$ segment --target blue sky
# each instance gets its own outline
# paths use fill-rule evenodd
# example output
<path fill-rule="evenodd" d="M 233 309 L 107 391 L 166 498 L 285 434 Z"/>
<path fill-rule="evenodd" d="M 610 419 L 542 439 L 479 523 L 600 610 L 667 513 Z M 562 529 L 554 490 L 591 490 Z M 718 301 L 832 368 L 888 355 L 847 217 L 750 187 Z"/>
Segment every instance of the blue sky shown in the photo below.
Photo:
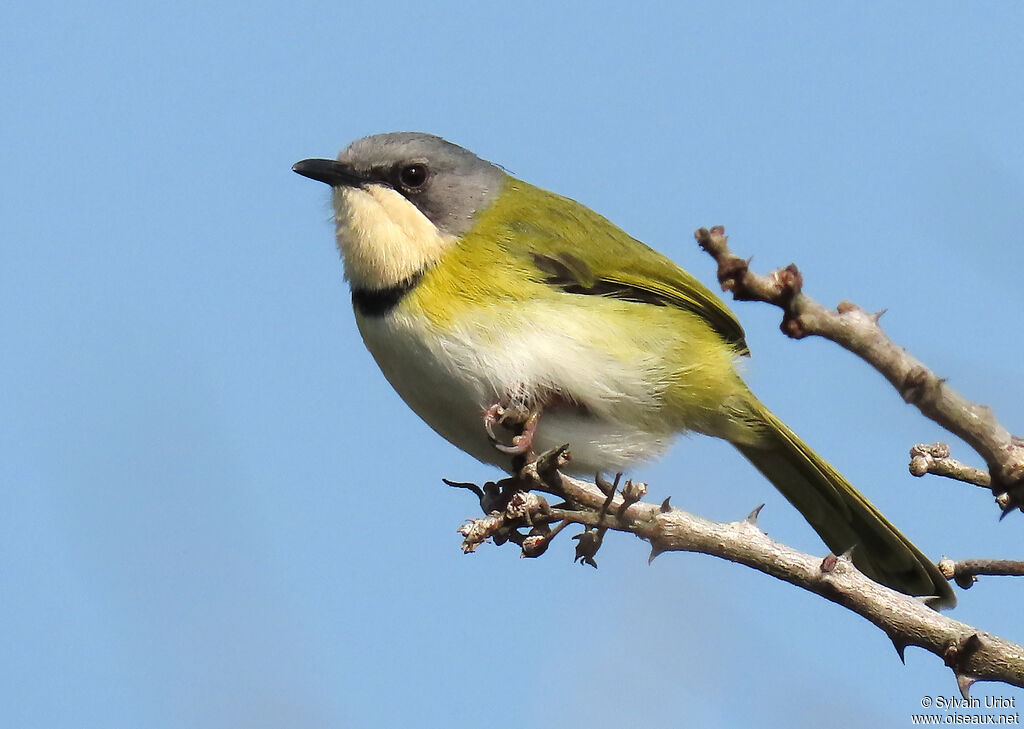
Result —
<path fill-rule="evenodd" d="M 254 9 L 248 3 L 9 3 L 0 14 L 4 25 L 0 272 L 0 719 L 9 727 L 351 727 L 403 725 L 587 726 L 902 726 L 927 695 L 955 693 L 953 678 L 935 657 L 911 649 L 904 668 L 883 634 L 849 613 L 740 567 L 693 555 L 666 555 L 647 568 L 645 545 L 624 535 L 607 539 L 596 571 L 573 565 L 569 539 L 534 561 L 492 546 L 463 557 L 455 529 L 475 508 L 467 494 L 443 488 L 440 478 L 482 481 L 497 475 L 434 436 L 390 390 L 358 339 L 332 238 L 326 189 L 289 172 L 299 158 L 333 155 L 351 140 L 377 131 L 416 130 L 442 134 L 530 181 L 585 202 L 713 285 L 714 267 L 692 242 L 695 227 L 724 223 L 736 250 L 764 270 L 796 261 L 813 296 L 831 305 L 847 297 L 886 314 L 886 330 L 970 397 L 993 406 L 1009 429 L 1022 433 L 1021 339 L 1024 208 L 1024 10 L 1018 3 L 800 3 L 552 4 L 292 3 Z M 878 375 L 826 342 L 786 340 L 768 306 L 735 304 L 753 352 L 746 375 L 759 396 L 854 482 L 930 556 L 1020 557 L 1020 514 L 1000 522 L 985 492 L 906 473 L 909 446 L 945 436 L 901 402 Z M 761 523 L 773 536 L 806 550 L 824 551 L 800 517 L 728 446 L 693 437 L 633 476 L 650 480 L 652 496 L 714 519 L 734 519 L 767 501 Z M 954 616 L 1020 642 L 1020 583 L 990 578 L 963 595 Z M 1017 690 L 979 684 L 974 694 L 1019 695 Z"/>

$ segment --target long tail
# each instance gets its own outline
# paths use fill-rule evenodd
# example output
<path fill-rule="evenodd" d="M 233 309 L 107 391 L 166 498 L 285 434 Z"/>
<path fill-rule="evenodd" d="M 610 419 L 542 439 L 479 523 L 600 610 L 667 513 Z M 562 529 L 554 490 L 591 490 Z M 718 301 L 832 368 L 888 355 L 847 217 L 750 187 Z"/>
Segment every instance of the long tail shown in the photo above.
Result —
<path fill-rule="evenodd" d="M 756 400 L 751 405 L 757 424 L 757 444 L 733 443 L 738 449 L 802 514 L 835 555 L 843 554 L 853 546 L 852 559 L 857 568 L 874 580 L 906 594 L 926 597 L 931 607 L 953 607 L 956 603 L 955 594 L 936 566 L 904 536 L 861 494 L 837 471 L 813 451 L 781 421 Z"/>

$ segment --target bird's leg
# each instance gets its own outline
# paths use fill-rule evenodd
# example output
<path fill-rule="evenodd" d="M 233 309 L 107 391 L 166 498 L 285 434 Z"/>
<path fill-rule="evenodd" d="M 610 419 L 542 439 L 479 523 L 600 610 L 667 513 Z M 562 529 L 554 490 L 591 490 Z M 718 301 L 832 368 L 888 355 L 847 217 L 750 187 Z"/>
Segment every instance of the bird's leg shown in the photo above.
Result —
<path fill-rule="evenodd" d="M 533 440 L 539 421 L 541 412 L 538 408 L 527 411 L 506 408 L 497 403 L 490 406 L 484 413 L 483 424 L 489 438 L 496 449 L 509 455 L 522 455 L 528 453 L 532 448 Z M 496 424 L 515 427 L 519 432 L 513 437 L 511 445 L 506 445 L 498 440 L 493 428 Z"/>
<path fill-rule="evenodd" d="M 494 445 L 497 450 L 510 455 L 522 455 L 527 453 L 531 450 L 535 433 L 539 422 L 540 414 L 540 410 L 532 410 L 523 424 L 521 433 L 513 437 L 511 446 L 507 446 L 501 443 L 495 442 Z"/>

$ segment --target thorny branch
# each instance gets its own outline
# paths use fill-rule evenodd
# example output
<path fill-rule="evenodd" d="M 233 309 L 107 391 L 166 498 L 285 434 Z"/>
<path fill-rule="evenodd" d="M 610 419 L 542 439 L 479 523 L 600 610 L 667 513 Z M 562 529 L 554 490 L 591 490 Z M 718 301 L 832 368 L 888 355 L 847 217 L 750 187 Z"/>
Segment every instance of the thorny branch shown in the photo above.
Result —
<path fill-rule="evenodd" d="M 835 311 L 828 309 L 802 292 L 802 276 L 793 263 L 766 276 L 750 272 L 749 261 L 737 257 L 729 248 L 724 229 L 719 226 L 709 230 L 702 228 L 695 232 L 696 242 L 718 262 L 718 278 L 723 290 L 731 290 L 737 300 L 755 300 L 774 304 L 784 311 L 781 330 L 794 339 L 816 334 L 830 340 L 859 356 L 885 376 L 907 402 L 913 404 L 927 417 L 965 441 L 985 460 L 990 478 L 989 486 L 1005 512 L 1015 508 L 1024 509 L 1024 439 L 1013 436 L 998 421 L 989 407 L 972 403 L 952 388 L 941 378 L 889 338 L 879 326 L 880 313 L 870 314 L 851 302 L 841 302 Z M 924 470 L 958 478 L 953 468 L 943 472 L 938 467 Z M 978 484 L 976 477 L 960 479 Z"/>
<path fill-rule="evenodd" d="M 629 482 L 618 492 L 563 475 L 559 470 L 570 458 L 566 446 L 544 454 L 524 468 L 517 477 L 476 490 L 487 516 L 467 522 L 458 530 L 464 536 L 463 549 L 469 553 L 489 538 L 498 543 L 513 542 L 521 546 L 523 556 L 537 556 L 546 550 L 552 538 L 569 523 L 586 527 L 578 542 L 576 560 L 591 564 L 607 530 L 631 533 L 651 544 L 651 560 L 668 551 L 697 552 L 736 562 L 819 595 L 864 617 L 887 634 L 902 660 L 907 646 L 919 646 L 941 658 L 953 671 L 964 698 L 974 681 L 998 681 L 1024 688 L 1024 647 L 940 614 L 921 601 L 878 584 L 858 571 L 846 556 L 817 557 L 799 552 L 770 538 L 756 526 L 759 507 L 745 519 L 730 523 L 713 522 L 675 508 L 666 501 L 659 506 L 639 499 L 646 493 L 646 485 Z M 565 502 L 553 508 L 539 492 L 553 495 Z"/>

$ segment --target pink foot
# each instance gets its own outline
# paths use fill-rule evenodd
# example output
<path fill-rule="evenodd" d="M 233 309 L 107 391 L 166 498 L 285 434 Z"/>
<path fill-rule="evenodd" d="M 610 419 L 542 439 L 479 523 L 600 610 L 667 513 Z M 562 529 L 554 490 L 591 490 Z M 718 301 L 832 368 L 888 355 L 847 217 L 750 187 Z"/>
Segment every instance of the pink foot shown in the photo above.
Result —
<path fill-rule="evenodd" d="M 538 411 L 532 411 L 524 424 L 522 433 L 514 437 L 510 446 L 495 442 L 494 445 L 497 450 L 510 455 L 521 455 L 529 452 L 532 448 L 534 436 L 538 426 L 540 414 Z"/>
<path fill-rule="evenodd" d="M 512 415 L 499 404 L 494 404 L 485 411 L 483 419 L 483 424 L 489 438 L 496 449 L 510 455 L 521 455 L 529 452 L 533 444 L 533 439 L 539 423 L 540 411 L 531 411 L 529 415 L 523 424 L 523 429 L 521 434 L 514 437 L 511 445 L 506 445 L 500 442 L 494 431 L 494 425 L 502 423 Z"/>

